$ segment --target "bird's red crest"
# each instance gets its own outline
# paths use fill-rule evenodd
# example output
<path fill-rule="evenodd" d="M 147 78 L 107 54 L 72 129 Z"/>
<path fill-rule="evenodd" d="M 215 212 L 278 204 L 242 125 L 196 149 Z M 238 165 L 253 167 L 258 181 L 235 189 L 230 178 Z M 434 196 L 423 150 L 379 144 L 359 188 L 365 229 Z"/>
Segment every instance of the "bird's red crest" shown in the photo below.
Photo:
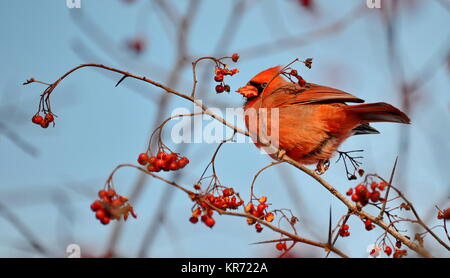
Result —
<path fill-rule="evenodd" d="M 251 81 L 260 82 L 258 83 L 268 82 L 274 78 L 275 76 L 279 74 L 282 68 L 282 66 L 277 66 L 270 68 L 263 71 L 259 73 L 251 79 Z"/>

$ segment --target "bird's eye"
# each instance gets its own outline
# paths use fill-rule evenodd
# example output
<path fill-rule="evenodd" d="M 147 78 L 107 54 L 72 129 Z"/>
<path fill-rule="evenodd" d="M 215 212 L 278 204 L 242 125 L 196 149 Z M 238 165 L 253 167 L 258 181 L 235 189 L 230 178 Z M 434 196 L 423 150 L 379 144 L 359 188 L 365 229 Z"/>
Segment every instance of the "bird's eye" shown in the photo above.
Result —
<path fill-rule="evenodd" d="M 260 83 L 253 81 L 251 81 L 247 84 L 253 86 L 258 90 L 258 93 L 261 93 L 267 85 L 267 83 Z"/>

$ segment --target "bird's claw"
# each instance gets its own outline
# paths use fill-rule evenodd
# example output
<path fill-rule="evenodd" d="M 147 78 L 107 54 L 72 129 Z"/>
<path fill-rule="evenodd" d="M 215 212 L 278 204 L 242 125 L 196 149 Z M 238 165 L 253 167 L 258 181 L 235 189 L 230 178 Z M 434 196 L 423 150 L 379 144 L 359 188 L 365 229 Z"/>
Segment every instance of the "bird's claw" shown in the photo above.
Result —
<path fill-rule="evenodd" d="M 277 153 L 277 159 L 280 160 L 281 160 L 286 153 L 286 151 L 281 149 L 279 149 Z"/>
<path fill-rule="evenodd" d="M 328 159 L 326 160 L 320 160 L 317 165 L 315 171 L 316 174 L 321 175 L 325 173 L 328 169 L 330 165 L 330 161 Z"/>

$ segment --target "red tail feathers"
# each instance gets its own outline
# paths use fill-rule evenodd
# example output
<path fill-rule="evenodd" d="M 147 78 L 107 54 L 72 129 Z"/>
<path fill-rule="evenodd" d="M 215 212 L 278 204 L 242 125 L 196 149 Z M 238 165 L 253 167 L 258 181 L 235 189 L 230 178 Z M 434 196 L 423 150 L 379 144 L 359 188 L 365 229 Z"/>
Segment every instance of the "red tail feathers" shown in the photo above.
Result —
<path fill-rule="evenodd" d="M 356 116 L 362 123 L 377 122 L 392 122 L 408 124 L 410 123 L 409 117 L 404 113 L 398 109 L 391 105 L 386 103 L 381 102 L 379 103 L 373 103 L 356 105 L 348 106 L 345 110 L 352 115 Z"/>

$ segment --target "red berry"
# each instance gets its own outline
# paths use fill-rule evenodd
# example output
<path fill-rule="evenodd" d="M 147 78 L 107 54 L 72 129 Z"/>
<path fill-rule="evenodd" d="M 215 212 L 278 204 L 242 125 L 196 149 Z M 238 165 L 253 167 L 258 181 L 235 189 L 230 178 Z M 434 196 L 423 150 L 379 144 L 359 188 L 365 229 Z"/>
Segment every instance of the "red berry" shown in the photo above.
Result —
<path fill-rule="evenodd" d="M 380 182 L 378 186 L 379 190 L 383 191 L 384 189 L 388 184 L 387 182 L 383 181 L 381 182 Z"/>
<path fill-rule="evenodd" d="M 388 246 L 386 246 L 384 251 L 387 256 L 390 256 L 392 252 L 392 248 Z"/>
<path fill-rule="evenodd" d="M 225 88 L 224 86 L 219 84 L 219 85 L 216 86 L 215 89 L 217 93 L 221 93 L 224 92 Z"/>
<path fill-rule="evenodd" d="M 182 168 L 186 166 L 188 163 L 189 165 L 189 159 L 185 157 L 183 157 L 177 162 L 179 167 Z"/>
<path fill-rule="evenodd" d="M 95 215 L 97 219 L 101 219 L 106 216 L 105 210 L 104 209 L 101 209 L 97 210 Z"/>
<path fill-rule="evenodd" d="M 43 122 L 44 122 L 44 118 L 43 117 L 39 115 L 36 115 L 32 117 L 32 122 L 36 124 L 40 124 L 39 125 Z"/>
<path fill-rule="evenodd" d="M 448 208 L 444 210 L 443 213 L 443 218 L 447 220 L 450 220 L 450 208 Z"/>
<path fill-rule="evenodd" d="M 101 198 L 107 197 L 108 194 L 106 190 L 101 190 L 98 192 L 98 196 Z"/>
<path fill-rule="evenodd" d="M 264 217 L 267 222 L 272 222 L 274 220 L 275 216 L 272 212 L 270 212 L 266 214 L 265 217 Z"/>
<path fill-rule="evenodd" d="M 156 156 L 157 159 L 165 159 L 167 154 L 165 152 L 161 151 L 159 151 Z"/>
<path fill-rule="evenodd" d="M 168 155 L 167 160 L 173 162 L 171 161 L 176 161 L 178 158 L 178 154 L 174 153 L 172 153 Z"/>
<path fill-rule="evenodd" d="M 361 178 L 364 174 L 366 172 L 362 169 L 358 169 L 358 173 L 360 176 Z"/>
<path fill-rule="evenodd" d="M 203 222 L 207 222 L 206 221 L 208 217 L 207 215 L 202 215 L 201 217 L 201 221 Z"/>
<path fill-rule="evenodd" d="M 105 225 L 109 224 L 110 220 L 110 218 L 106 216 L 104 217 L 103 217 L 100 219 L 101 223 Z"/>
<path fill-rule="evenodd" d="M 171 162 L 169 166 L 169 169 L 175 171 L 173 170 L 178 170 L 179 168 L 178 169 L 178 164 L 175 162 Z"/>
<path fill-rule="evenodd" d="M 189 221 L 194 224 L 198 222 L 198 217 L 193 216 L 189 218 Z"/>
<path fill-rule="evenodd" d="M 402 244 L 401 241 L 396 241 L 396 246 L 397 248 L 401 248 Z"/>
<path fill-rule="evenodd" d="M 156 162 L 157 158 L 154 156 L 152 156 L 148 158 L 148 162 L 151 164 L 157 163 Z"/>
<path fill-rule="evenodd" d="M 163 159 L 158 159 L 155 164 L 157 167 L 161 168 L 165 167 L 166 163 Z"/>
<path fill-rule="evenodd" d="M 379 191 L 375 191 L 370 194 L 370 198 L 372 202 L 378 202 L 380 197 L 380 193 Z"/>
<path fill-rule="evenodd" d="M 255 210 L 250 213 L 253 215 L 253 216 L 258 218 L 259 217 L 263 214 L 262 211 L 259 211 Z"/>
<path fill-rule="evenodd" d="M 215 225 L 215 220 L 211 217 L 206 217 L 205 221 L 204 221 L 206 225 L 207 226 L 211 228 Z"/>
<path fill-rule="evenodd" d="M 93 202 L 90 207 L 92 209 L 90 210 L 96 211 L 102 208 L 103 205 L 102 205 L 101 201 L 97 200 Z"/>
<path fill-rule="evenodd" d="M 239 57 L 238 53 L 233 53 L 231 57 L 233 62 L 237 62 L 239 58 Z"/>
<path fill-rule="evenodd" d="M 226 92 L 230 92 L 231 90 L 230 86 L 228 85 L 224 85 L 224 89 Z"/>
<path fill-rule="evenodd" d="M 223 190 L 223 195 L 227 197 L 228 196 L 230 196 L 234 194 L 234 192 L 233 188 L 227 188 Z"/>
<path fill-rule="evenodd" d="M 302 0 L 298 1 L 299 3 L 305 7 L 311 8 L 310 7 L 313 3 L 312 4 L 312 0 Z"/>
<path fill-rule="evenodd" d="M 159 172 L 161 170 L 159 166 L 158 168 L 157 166 L 153 164 L 149 164 L 147 167 L 147 170 L 151 172 Z"/>
<path fill-rule="evenodd" d="M 349 229 L 349 225 L 348 224 L 344 224 L 342 227 L 343 230 L 348 230 Z"/>
<path fill-rule="evenodd" d="M 144 50 L 146 46 L 146 42 L 143 38 L 137 37 L 132 39 L 128 42 L 128 47 L 136 53 L 139 54 Z"/>
<path fill-rule="evenodd" d="M 222 82 L 224 78 L 223 74 L 217 74 L 214 78 L 215 81 L 218 82 Z"/>
<path fill-rule="evenodd" d="M 367 187 L 364 185 L 363 184 L 359 184 L 359 185 L 355 187 L 355 193 L 360 196 L 363 197 L 364 197 L 367 191 Z"/>
<path fill-rule="evenodd" d="M 351 201 L 358 202 L 360 200 L 359 196 L 357 194 L 353 194 L 351 199 L 353 200 Z"/>
<path fill-rule="evenodd" d="M 379 185 L 375 182 L 372 182 L 370 186 L 372 190 L 375 190 L 378 186 Z"/>
<path fill-rule="evenodd" d="M 148 155 L 145 153 L 141 153 L 138 157 L 137 162 L 138 160 L 138 163 L 142 165 L 146 165 L 149 159 Z"/>
<path fill-rule="evenodd" d="M 276 244 L 276 249 L 280 251 L 281 251 L 285 248 L 284 247 L 283 243 L 280 242 Z"/>
<path fill-rule="evenodd" d="M 367 231 L 369 231 L 373 229 L 374 227 L 374 225 L 372 225 L 372 221 L 369 219 L 368 218 L 365 222 L 365 227 Z"/>
<path fill-rule="evenodd" d="M 54 121 L 54 117 L 53 114 L 49 113 L 45 115 L 45 121 L 49 122 L 49 123 Z"/>
<path fill-rule="evenodd" d="M 293 69 L 292 69 L 290 73 L 290 75 L 295 76 L 299 75 L 298 74 L 297 70 Z"/>
<path fill-rule="evenodd" d="M 266 207 L 269 207 L 265 204 L 260 203 L 257 207 L 258 214 L 259 212 L 261 215 Z"/>
<path fill-rule="evenodd" d="M 253 203 L 249 203 L 245 206 L 244 211 L 250 213 L 254 210 L 254 207 Z"/>
<path fill-rule="evenodd" d="M 351 196 L 353 193 L 353 188 L 350 188 L 346 193 L 347 196 Z"/>
<path fill-rule="evenodd" d="M 262 231 L 263 229 L 263 228 L 259 223 L 255 225 L 255 228 L 258 233 Z"/>
<path fill-rule="evenodd" d="M 116 196 L 117 194 L 115 190 L 111 188 L 111 190 L 110 188 L 107 192 L 108 197 L 111 197 L 109 198 Z"/>
<path fill-rule="evenodd" d="M 48 128 L 49 124 L 49 122 L 48 122 L 44 119 L 40 124 L 42 128 Z"/>

